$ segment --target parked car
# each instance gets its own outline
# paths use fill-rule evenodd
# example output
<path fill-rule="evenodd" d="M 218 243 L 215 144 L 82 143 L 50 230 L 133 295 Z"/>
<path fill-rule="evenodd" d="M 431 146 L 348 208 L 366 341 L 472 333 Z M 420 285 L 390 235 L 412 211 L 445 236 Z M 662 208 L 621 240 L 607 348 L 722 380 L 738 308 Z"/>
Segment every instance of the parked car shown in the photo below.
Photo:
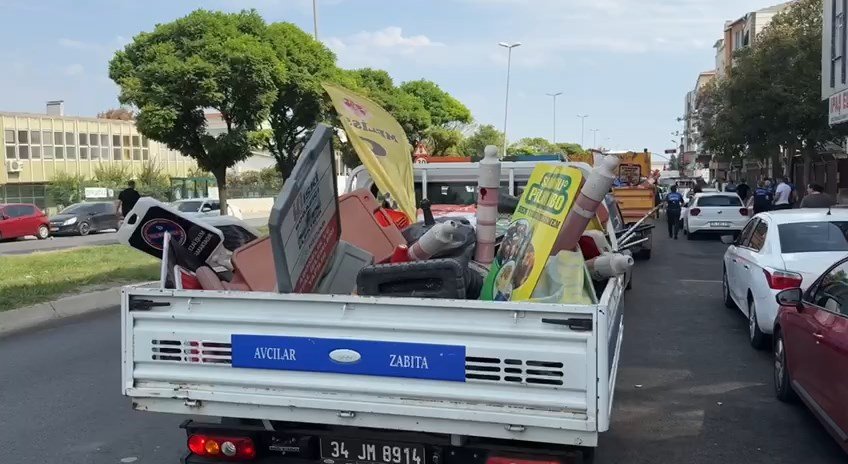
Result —
<path fill-rule="evenodd" d="M 220 203 L 218 199 L 204 198 L 196 198 L 194 199 L 185 199 L 172 202 L 171 206 L 183 213 L 191 217 L 198 217 L 220 215 Z M 241 212 L 232 205 L 228 205 L 228 215 L 242 219 Z"/>
<path fill-rule="evenodd" d="M 90 203 L 77 203 L 67 207 L 54 216 L 50 218 L 50 231 L 54 234 L 76 234 L 85 236 L 92 232 L 97 232 L 111 229 L 118 230 L 120 218 L 117 213 L 115 204 L 111 202 L 92 202 Z"/>
<path fill-rule="evenodd" d="M 807 288 L 834 262 L 848 256 L 848 210 L 808 209 L 795 209 L 760 213 L 752 218 L 735 240 L 730 236 L 723 236 L 722 241 L 730 244 L 723 258 L 723 292 L 725 305 L 730 308 L 738 308 L 749 319 L 749 340 L 754 348 L 761 349 L 766 347 L 773 330 L 778 308 L 775 298 L 778 293 L 789 288 Z"/>
<path fill-rule="evenodd" d="M 48 217 L 43 211 L 33 204 L 14 203 L 8 204 L 0 204 L 0 240 L 14 239 L 27 236 L 35 236 L 39 239 L 44 239 L 48 238 L 50 234 Z"/>
<path fill-rule="evenodd" d="M 776 296 L 780 308 L 774 330 L 774 350 L 775 360 L 774 377 L 776 396 L 783 401 L 792 401 L 798 396 L 818 418 L 844 450 L 848 453 L 848 259 L 843 259 L 825 271 L 805 292 L 800 288 L 786 289 Z"/>
<path fill-rule="evenodd" d="M 734 193 L 712 192 L 696 194 L 682 215 L 684 232 L 691 241 L 696 233 L 709 232 L 738 233 L 744 228 L 749 219 L 749 210 L 743 205 L 739 196 Z"/>

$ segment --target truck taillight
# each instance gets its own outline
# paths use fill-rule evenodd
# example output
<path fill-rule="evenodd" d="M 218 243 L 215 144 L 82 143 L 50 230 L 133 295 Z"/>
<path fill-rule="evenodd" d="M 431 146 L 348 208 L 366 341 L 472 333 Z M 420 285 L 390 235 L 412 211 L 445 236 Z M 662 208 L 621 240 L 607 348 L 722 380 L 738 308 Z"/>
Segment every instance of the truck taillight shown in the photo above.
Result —
<path fill-rule="evenodd" d="M 520 458 L 498 457 L 489 457 L 486 462 L 486 464 L 564 464 L 561 460 L 549 457 L 541 458 Z"/>
<path fill-rule="evenodd" d="M 219 460 L 240 461 L 253 460 L 256 456 L 256 449 L 252 439 L 247 437 L 235 437 L 213 436 L 201 434 L 192 434 L 188 440 L 188 448 L 194 454 L 201 457 L 214 458 Z"/>
<path fill-rule="evenodd" d="M 803 278 L 800 274 L 793 272 L 778 270 L 763 269 L 769 287 L 774 290 L 784 290 L 792 288 L 799 288 L 803 282 Z"/>
<path fill-rule="evenodd" d="M 700 214 L 701 210 L 698 208 L 692 208 L 689 212 L 690 215 L 693 216 L 697 216 Z"/>

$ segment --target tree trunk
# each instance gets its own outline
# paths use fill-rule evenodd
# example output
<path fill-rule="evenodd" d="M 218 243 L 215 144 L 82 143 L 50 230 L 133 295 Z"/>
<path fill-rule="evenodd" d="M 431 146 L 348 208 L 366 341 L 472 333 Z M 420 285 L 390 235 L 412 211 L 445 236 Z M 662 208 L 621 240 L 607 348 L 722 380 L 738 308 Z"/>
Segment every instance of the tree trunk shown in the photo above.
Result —
<path fill-rule="evenodd" d="M 227 215 L 228 211 L 228 207 L 227 202 L 228 200 L 226 180 L 226 168 L 219 168 L 212 171 L 212 174 L 215 176 L 218 187 L 220 208 L 220 215 Z"/>

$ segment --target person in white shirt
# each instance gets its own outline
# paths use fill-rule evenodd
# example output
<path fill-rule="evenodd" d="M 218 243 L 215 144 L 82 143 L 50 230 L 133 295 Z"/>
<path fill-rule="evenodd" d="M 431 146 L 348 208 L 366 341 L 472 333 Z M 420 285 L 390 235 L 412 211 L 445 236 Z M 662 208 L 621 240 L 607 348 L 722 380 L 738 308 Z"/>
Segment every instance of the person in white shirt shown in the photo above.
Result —
<path fill-rule="evenodd" d="M 793 206 L 790 201 L 792 190 L 786 178 L 781 178 L 779 183 L 775 190 L 774 201 L 774 210 L 789 209 Z"/>

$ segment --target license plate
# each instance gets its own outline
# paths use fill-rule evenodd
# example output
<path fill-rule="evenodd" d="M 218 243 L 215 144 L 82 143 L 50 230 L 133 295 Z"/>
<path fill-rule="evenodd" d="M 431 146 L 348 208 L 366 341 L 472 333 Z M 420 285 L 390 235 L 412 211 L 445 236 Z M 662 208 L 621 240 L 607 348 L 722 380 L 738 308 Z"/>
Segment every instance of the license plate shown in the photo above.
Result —
<path fill-rule="evenodd" d="M 729 227 L 730 224 L 727 222 L 711 222 L 710 225 L 712 227 Z"/>
<path fill-rule="evenodd" d="M 321 457 L 324 463 L 329 464 L 425 464 L 425 451 L 424 446 L 408 444 L 380 442 L 347 438 L 341 439 L 325 439 L 321 438 Z"/>

